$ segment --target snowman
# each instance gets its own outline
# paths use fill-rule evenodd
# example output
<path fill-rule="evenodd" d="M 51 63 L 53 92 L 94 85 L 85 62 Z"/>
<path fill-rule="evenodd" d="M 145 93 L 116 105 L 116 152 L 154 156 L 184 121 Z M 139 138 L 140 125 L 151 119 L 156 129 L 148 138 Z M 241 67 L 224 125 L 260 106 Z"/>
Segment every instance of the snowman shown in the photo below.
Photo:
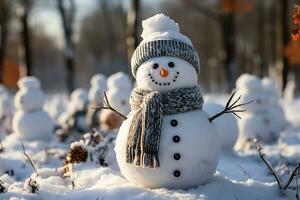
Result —
<path fill-rule="evenodd" d="M 132 83 L 128 75 L 123 72 L 117 72 L 109 77 L 107 80 L 107 85 L 108 89 L 106 95 L 107 93 L 107 99 L 111 106 L 117 110 L 122 114 L 125 115 L 129 114 L 130 110 L 129 100 L 132 88 Z M 100 117 L 101 130 L 108 131 L 117 130 L 120 126 L 123 120 L 122 117 L 121 117 L 110 110 L 104 109 L 105 110 L 101 110 Z"/>
<path fill-rule="evenodd" d="M 199 59 L 196 51 L 191 42 L 187 37 L 180 33 L 178 25 L 170 18 L 162 14 L 158 14 L 142 22 L 143 30 L 142 36 L 143 40 L 134 53 L 131 60 L 132 73 L 136 80 L 137 87 L 131 93 L 130 102 L 132 110 L 121 126 L 117 136 L 115 149 L 118 165 L 123 175 L 131 182 L 150 188 L 185 189 L 207 183 L 214 174 L 219 158 L 220 146 L 216 128 L 209 120 L 208 114 L 202 109 L 203 99 L 198 83 L 198 75 L 200 68 Z"/>
<path fill-rule="evenodd" d="M 130 110 L 129 100 L 132 88 L 132 83 L 128 75 L 123 72 L 119 72 L 112 75 L 108 78 L 107 83 L 108 88 L 107 95 L 108 100 L 111 105 L 120 112 L 125 115 L 129 114 Z"/>
<path fill-rule="evenodd" d="M 93 76 L 90 83 L 91 85 L 91 87 L 88 94 L 89 104 L 89 108 L 87 111 L 87 121 L 89 128 L 89 129 L 98 128 L 100 119 L 100 110 L 98 109 L 90 109 L 92 108 L 100 105 L 104 97 L 104 93 L 106 90 L 106 77 L 102 74 L 97 74 Z"/>
<path fill-rule="evenodd" d="M 53 121 L 50 117 L 43 109 L 43 107 L 45 96 L 41 88 L 41 84 L 39 80 L 35 77 L 23 77 L 18 82 L 19 91 L 15 94 L 15 106 L 17 110 L 13 118 L 13 122 L 12 124 L 14 132 L 19 135 L 20 138 L 27 140 L 46 140 L 51 138 L 53 133 L 54 125 Z"/>
<path fill-rule="evenodd" d="M 286 128 L 287 124 L 287 122 L 284 111 L 282 107 L 279 103 L 280 99 L 280 96 L 277 91 L 275 82 L 273 79 L 266 77 L 265 76 L 262 80 L 262 85 L 264 89 L 267 96 L 268 103 L 270 108 L 269 111 L 273 115 L 277 118 L 280 123 L 281 128 L 282 130 Z"/>
<path fill-rule="evenodd" d="M 242 101 L 253 102 L 244 106 L 247 111 L 242 116 L 242 120 L 239 121 L 240 136 L 238 143 L 237 148 L 243 148 L 247 146 L 245 146 L 250 140 L 255 138 L 262 142 L 269 143 L 276 141 L 279 135 L 280 131 L 280 125 L 278 119 L 274 115 L 269 112 L 270 106 L 267 96 L 263 87 L 260 79 L 254 75 L 246 74 L 242 74 L 238 79 L 236 83 L 237 92 L 242 95 Z"/>
<path fill-rule="evenodd" d="M 87 122 L 86 115 L 88 104 L 88 94 L 84 89 L 78 88 L 71 93 L 70 97 L 70 101 L 66 112 L 62 114 L 59 120 L 59 121 L 63 128 L 67 130 L 68 132 L 72 130 L 73 131 L 77 132 L 82 133 L 86 132 L 88 130 L 88 126 Z"/>
<path fill-rule="evenodd" d="M 220 139 L 218 140 L 220 141 L 222 150 L 229 151 L 233 150 L 233 148 L 238 138 L 239 133 L 238 124 L 237 120 L 232 113 L 226 113 L 212 122 L 216 127 Z M 224 110 L 223 106 L 217 103 L 211 101 L 209 102 L 205 102 L 203 106 L 203 110 L 204 110 L 211 116 L 212 116 Z"/>

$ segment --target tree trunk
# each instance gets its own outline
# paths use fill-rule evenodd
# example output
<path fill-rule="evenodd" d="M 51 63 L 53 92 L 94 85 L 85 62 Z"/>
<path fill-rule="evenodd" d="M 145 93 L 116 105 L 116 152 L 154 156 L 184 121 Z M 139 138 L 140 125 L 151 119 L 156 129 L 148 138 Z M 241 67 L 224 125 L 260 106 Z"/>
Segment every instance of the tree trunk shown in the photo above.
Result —
<path fill-rule="evenodd" d="M 289 1 L 285 0 L 281 0 L 282 16 L 282 25 L 283 31 L 282 35 L 283 37 L 282 39 L 283 43 L 283 47 L 285 47 L 288 45 L 290 36 L 289 27 Z M 285 89 L 288 81 L 288 77 L 290 69 L 290 66 L 288 62 L 288 60 L 283 54 L 283 60 L 282 79 L 282 92 Z"/>
<path fill-rule="evenodd" d="M 226 55 L 224 63 L 225 70 L 227 82 L 228 83 L 227 92 L 231 92 L 235 85 L 236 73 L 235 59 L 236 55 L 235 48 L 235 20 L 233 12 L 228 14 L 225 14 L 221 19 L 221 26 L 222 30 L 223 40 L 224 49 L 226 53 Z"/>
<path fill-rule="evenodd" d="M 23 12 L 21 16 L 22 30 L 21 35 L 22 33 L 22 38 L 24 53 L 24 58 L 23 58 L 25 61 L 25 72 L 24 72 L 26 76 L 32 75 L 32 56 L 31 45 L 29 29 L 28 24 L 28 18 L 30 10 L 31 4 L 30 0 L 23 0 L 22 3 L 23 8 Z"/>
<path fill-rule="evenodd" d="M 61 16 L 65 39 L 65 48 L 64 55 L 65 59 L 66 75 L 66 83 L 68 91 L 70 94 L 74 89 L 74 68 L 75 60 L 74 62 L 75 56 L 75 52 L 73 38 L 73 26 L 75 11 L 75 3 L 73 0 L 69 0 L 70 2 L 70 7 L 68 11 L 66 9 L 64 4 L 64 0 L 58 0 L 58 8 Z"/>
<path fill-rule="evenodd" d="M 6 51 L 6 47 L 8 32 L 9 14 L 9 5 L 8 1 L 1 1 L 0 6 L 1 7 L 0 14 L 0 38 L 1 36 L 0 41 L 0 83 L 2 83 L 3 79 L 3 68 L 5 55 Z"/>
<path fill-rule="evenodd" d="M 131 6 L 127 16 L 127 40 L 126 38 L 127 48 L 128 66 L 130 66 L 131 57 L 134 51 L 138 45 L 139 40 L 138 35 L 138 23 L 140 16 L 140 1 L 138 0 L 131 0 Z"/>

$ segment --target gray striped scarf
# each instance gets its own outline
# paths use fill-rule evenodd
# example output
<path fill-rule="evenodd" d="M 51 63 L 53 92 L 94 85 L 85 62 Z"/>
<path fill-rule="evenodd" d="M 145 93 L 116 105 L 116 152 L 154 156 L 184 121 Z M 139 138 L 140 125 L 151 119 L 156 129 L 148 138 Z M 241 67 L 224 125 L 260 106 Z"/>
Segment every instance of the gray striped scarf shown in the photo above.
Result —
<path fill-rule="evenodd" d="M 136 111 L 133 117 L 130 127 L 127 142 L 126 161 L 133 164 L 144 167 L 155 168 L 160 166 L 158 156 L 163 115 L 168 115 L 187 112 L 192 110 L 201 109 L 203 104 L 203 99 L 199 85 L 191 88 L 182 88 L 173 90 L 166 93 L 144 91 L 138 88 L 134 88 L 130 98 L 130 102 L 132 110 Z"/>

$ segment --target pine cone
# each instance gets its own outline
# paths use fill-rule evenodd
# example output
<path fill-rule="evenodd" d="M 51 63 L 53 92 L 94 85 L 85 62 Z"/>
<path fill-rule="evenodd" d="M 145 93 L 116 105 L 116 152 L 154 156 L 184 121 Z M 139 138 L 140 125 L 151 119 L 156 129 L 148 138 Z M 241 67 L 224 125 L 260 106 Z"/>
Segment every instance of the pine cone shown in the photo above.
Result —
<path fill-rule="evenodd" d="M 72 148 L 69 153 L 66 160 L 68 164 L 69 163 L 75 163 L 86 162 L 88 155 L 88 154 L 87 150 L 80 146 L 76 146 Z"/>

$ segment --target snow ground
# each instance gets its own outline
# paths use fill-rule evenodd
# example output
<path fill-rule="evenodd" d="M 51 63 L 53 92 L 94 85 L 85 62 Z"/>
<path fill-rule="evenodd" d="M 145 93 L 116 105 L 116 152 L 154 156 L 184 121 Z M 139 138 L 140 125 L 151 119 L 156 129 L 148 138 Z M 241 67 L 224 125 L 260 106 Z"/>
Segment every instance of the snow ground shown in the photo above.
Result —
<path fill-rule="evenodd" d="M 274 178 L 269 172 L 258 156 L 256 150 L 233 152 L 223 152 L 218 165 L 217 171 L 213 178 L 208 184 L 187 190 L 146 189 L 128 182 L 120 173 L 113 156 L 109 158 L 109 167 L 102 167 L 92 162 L 75 164 L 68 178 L 62 176 L 62 170 L 63 162 L 69 150 L 69 144 L 62 143 L 54 138 L 50 141 L 44 142 L 39 141 L 27 142 L 23 142 L 27 153 L 34 162 L 40 176 L 37 177 L 32 167 L 25 157 L 22 150 L 21 141 L 13 134 L 6 136 L 0 134 L 4 150 L 0 155 L 0 175 L 7 171 L 9 175 L 0 176 L 0 180 L 3 182 L 6 189 L 5 193 L 0 194 L 0 199 L 6 200 L 7 199 L 13 200 L 22 199 L 30 200 L 41 199 L 82 200 L 93 199 L 105 200 L 128 199 L 210 199 L 208 200 L 231 199 L 249 200 L 258 199 L 270 199 L 274 200 L 281 199 L 285 200 L 290 199 L 296 199 L 295 190 L 290 189 L 284 193 L 280 192 Z M 296 112 L 300 107 L 300 99 L 286 102 L 282 102 L 288 119 L 291 124 L 287 130 L 282 133 L 278 143 L 270 145 L 263 145 L 264 151 L 267 155 L 269 159 L 283 177 L 283 179 L 287 179 L 287 175 L 283 169 L 282 165 L 286 162 L 291 170 L 300 160 L 300 114 Z M 37 183 L 38 191 L 32 194 L 32 184 L 29 183 L 30 178 Z M 218 96 L 218 102 L 226 102 L 227 96 Z M 209 95 L 205 98 L 211 99 L 215 99 L 216 95 Z M 51 110 L 51 100 L 47 106 L 47 110 Z M 113 146 L 109 146 L 112 152 Z"/>

